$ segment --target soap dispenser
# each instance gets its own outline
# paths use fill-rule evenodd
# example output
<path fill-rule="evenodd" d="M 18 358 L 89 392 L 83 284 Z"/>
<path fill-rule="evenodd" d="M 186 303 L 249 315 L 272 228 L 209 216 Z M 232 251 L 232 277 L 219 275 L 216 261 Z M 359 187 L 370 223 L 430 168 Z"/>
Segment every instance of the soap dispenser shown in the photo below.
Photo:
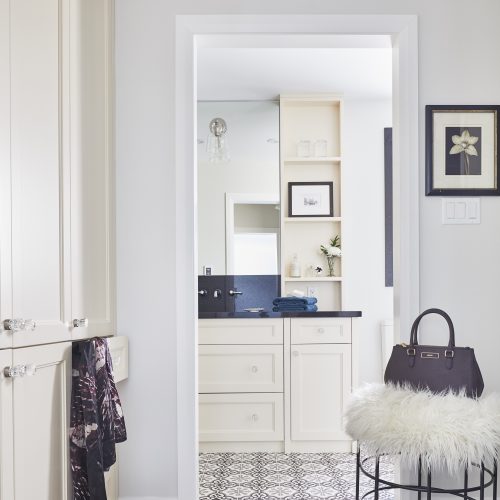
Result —
<path fill-rule="evenodd" d="M 297 277 L 295 278 L 301 277 L 301 267 L 298 260 L 298 256 L 296 252 L 293 256 L 293 258 L 292 262 L 290 266 L 290 277 Z"/>

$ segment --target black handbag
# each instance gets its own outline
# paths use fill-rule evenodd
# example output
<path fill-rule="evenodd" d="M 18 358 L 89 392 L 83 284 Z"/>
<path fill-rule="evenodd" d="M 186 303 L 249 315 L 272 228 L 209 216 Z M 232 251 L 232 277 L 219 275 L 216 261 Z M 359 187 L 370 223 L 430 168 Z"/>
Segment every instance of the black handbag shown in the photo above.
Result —
<path fill-rule="evenodd" d="M 409 345 L 403 344 L 395 345 L 385 371 L 384 382 L 399 385 L 408 385 L 415 389 L 428 389 L 435 393 L 449 391 L 458 392 L 464 389 L 468 397 L 476 398 L 482 394 L 484 387 L 483 379 L 473 349 L 469 347 L 456 347 L 453 323 L 447 313 L 439 309 L 433 308 L 425 311 L 416 318 L 412 326 Z M 429 314 L 439 314 L 446 320 L 449 328 L 449 341 L 447 346 L 440 346 L 418 345 L 417 331 L 421 318 Z"/>

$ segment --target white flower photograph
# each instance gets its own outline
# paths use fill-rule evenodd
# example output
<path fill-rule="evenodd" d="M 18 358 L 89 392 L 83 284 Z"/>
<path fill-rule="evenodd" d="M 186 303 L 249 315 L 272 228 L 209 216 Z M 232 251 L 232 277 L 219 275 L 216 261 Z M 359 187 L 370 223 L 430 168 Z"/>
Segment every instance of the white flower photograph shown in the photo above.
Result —
<path fill-rule="evenodd" d="M 472 105 L 451 106 L 439 105 L 434 106 L 428 105 L 426 109 L 426 196 L 500 196 L 500 189 L 498 183 L 499 172 L 498 145 L 500 141 L 498 123 L 498 116 L 500 106 Z"/>

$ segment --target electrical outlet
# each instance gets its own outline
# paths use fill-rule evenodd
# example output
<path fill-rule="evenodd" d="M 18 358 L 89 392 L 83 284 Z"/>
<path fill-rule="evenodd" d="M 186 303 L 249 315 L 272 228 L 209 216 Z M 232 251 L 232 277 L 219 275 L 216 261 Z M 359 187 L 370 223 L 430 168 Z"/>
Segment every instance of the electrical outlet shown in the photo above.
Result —
<path fill-rule="evenodd" d="M 314 286 L 311 286 L 307 287 L 307 296 L 310 297 L 315 297 L 316 295 L 316 288 Z"/>

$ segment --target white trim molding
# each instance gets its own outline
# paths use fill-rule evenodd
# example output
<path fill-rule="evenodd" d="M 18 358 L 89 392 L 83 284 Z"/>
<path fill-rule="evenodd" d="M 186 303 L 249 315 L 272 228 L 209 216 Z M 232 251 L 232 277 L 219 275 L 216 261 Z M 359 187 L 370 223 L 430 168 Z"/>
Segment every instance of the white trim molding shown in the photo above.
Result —
<path fill-rule="evenodd" d="M 396 339 L 401 331 L 409 331 L 411 320 L 419 312 L 419 232 L 418 105 L 418 44 L 417 15 L 178 15 L 176 19 L 176 197 L 176 290 L 177 372 L 178 500 L 192 500 L 198 498 L 197 387 L 197 273 L 196 250 L 197 246 L 196 195 L 197 189 L 196 166 L 196 47 L 202 36 L 202 43 L 207 43 L 207 37 L 216 37 L 219 45 L 230 48 L 235 35 L 245 35 L 247 44 L 254 38 L 276 34 L 299 35 L 392 35 L 393 48 L 394 208 L 395 319 L 394 324 Z"/>

